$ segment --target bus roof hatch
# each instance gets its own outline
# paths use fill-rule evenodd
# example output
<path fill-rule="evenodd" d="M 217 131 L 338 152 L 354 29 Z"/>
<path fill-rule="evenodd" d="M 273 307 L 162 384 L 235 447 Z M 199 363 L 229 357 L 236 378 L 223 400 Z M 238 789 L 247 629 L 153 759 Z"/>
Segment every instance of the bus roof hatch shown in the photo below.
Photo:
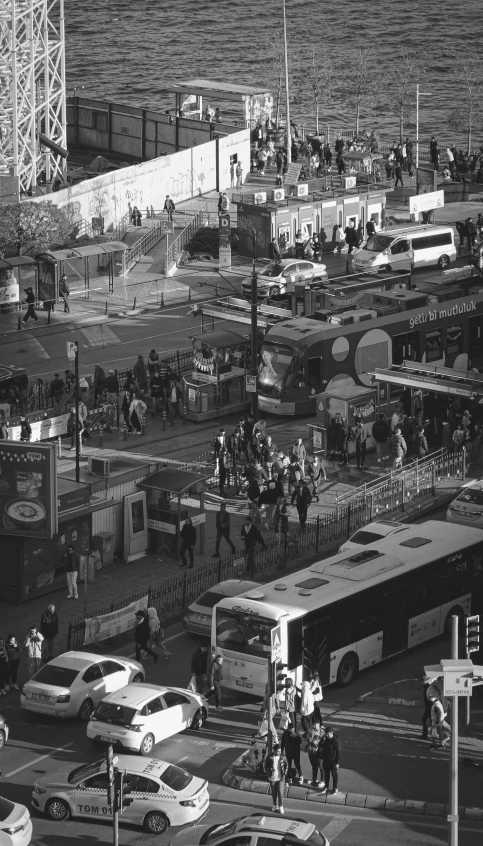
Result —
<path fill-rule="evenodd" d="M 403 560 L 394 556 L 389 556 L 375 550 L 364 550 L 364 551 L 332 564 L 327 565 L 323 570 L 324 575 L 335 576 L 353 581 L 363 581 L 403 565 Z"/>

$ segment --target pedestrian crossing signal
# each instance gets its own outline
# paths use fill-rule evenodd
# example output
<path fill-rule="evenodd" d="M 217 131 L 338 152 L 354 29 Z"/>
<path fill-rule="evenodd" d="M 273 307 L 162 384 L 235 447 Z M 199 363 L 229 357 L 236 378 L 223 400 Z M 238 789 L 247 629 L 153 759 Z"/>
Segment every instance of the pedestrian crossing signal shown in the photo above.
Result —
<path fill-rule="evenodd" d="M 479 620 L 479 615 L 475 615 L 473 616 L 468 616 L 465 621 L 465 637 L 466 653 L 468 655 L 474 652 L 478 652 L 480 647 Z"/>

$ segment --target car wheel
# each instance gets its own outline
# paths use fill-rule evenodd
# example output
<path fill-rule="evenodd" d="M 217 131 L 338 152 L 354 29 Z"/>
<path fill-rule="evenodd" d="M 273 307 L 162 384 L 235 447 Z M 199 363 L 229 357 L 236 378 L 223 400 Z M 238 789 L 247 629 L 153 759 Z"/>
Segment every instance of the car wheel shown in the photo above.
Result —
<path fill-rule="evenodd" d="M 64 821 L 69 819 L 71 813 L 69 805 L 63 800 L 59 798 L 53 798 L 48 801 L 45 807 L 45 814 L 52 820 L 58 822 Z"/>
<path fill-rule="evenodd" d="M 134 683 L 139 683 L 144 682 L 144 676 L 142 672 L 138 672 L 134 677 L 132 681 Z"/>
<path fill-rule="evenodd" d="M 206 710 L 203 708 L 199 708 L 195 713 L 192 719 L 190 726 L 191 729 L 196 730 L 201 729 L 206 719 Z"/>
<path fill-rule="evenodd" d="M 94 708 L 93 703 L 91 699 L 86 699 L 81 705 L 78 714 L 78 719 L 86 723 L 89 720 Z"/>
<path fill-rule="evenodd" d="M 342 659 L 339 665 L 337 676 L 337 681 L 340 686 L 348 686 L 356 678 L 358 671 L 358 661 L 357 656 L 353 653 L 347 653 Z"/>
<path fill-rule="evenodd" d="M 278 286 L 273 286 L 270 290 L 270 298 L 276 297 L 280 296 L 280 287 Z"/>
<path fill-rule="evenodd" d="M 2 748 L 5 744 L 5 732 L 2 730 L 0 730 L 0 748 Z"/>
<path fill-rule="evenodd" d="M 154 811 L 149 813 L 148 813 L 144 819 L 144 826 L 147 831 L 154 834 L 160 834 L 166 831 L 169 827 L 169 819 L 161 812 Z"/>
<path fill-rule="evenodd" d="M 143 738 L 140 747 L 140 751 L 141 755 L 146 756 L 150 755 L 154 746 L 154 738 L 153 734 L 149 733 Z"/>
<path fill-rule="evenodd" d="M 446 255 L 441 255 L 438 261 L 438 266 L 439 268 L 444 269 L 448 267 L 450 263 L 450 258 Z"/>

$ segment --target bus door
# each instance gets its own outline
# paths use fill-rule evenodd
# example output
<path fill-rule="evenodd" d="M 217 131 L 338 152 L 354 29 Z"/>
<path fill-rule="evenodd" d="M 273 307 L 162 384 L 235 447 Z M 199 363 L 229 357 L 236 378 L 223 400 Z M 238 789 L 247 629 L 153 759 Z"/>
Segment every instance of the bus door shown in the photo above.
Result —
<path fill-rule="evenodd" d="M 303 650 L 303 657 L 302 661 L 303 671 L 303 679 L 308 680 L 311 672 L 318 671 L 322 684 L 328 684 L 330 672 L 330 617 L 324 617 L 307 624 L 303 626 L 302 634 Z"/>
<path fill-rule="evenodd" d="M 406 585 L 398 583 L 384 585 L 381 593 L 382 625 L 383 633 L 382 658 L 386 657 L 403 650 L 408 647 L 408 607 L 406 591 Z"/>

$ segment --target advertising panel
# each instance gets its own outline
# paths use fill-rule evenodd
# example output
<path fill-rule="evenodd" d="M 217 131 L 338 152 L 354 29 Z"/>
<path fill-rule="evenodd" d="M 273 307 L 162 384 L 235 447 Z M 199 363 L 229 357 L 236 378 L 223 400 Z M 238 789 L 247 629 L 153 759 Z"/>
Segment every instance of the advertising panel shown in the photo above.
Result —
<path fill-rule="evenodd" d="M 12 536 L 50 538 L 57 532 L 57 483 L 55 446 L 51 444 L 37 444 L 2 441 L 0 448 L 0 533 Z"/>
<path fill-rule="evenodd" d="M 0 305 L 4 305 L 9 303 L 18 302 L 20 298 L 19 291 L 19 284 L 18 279 L 13 268 L 6 267 L 2 267 L 0 261 Z"/>
<path fill-rule="evenodd" d="M 86 645 L 106 640 L 134 628 L 136 624 L 136 620 L 135 615 L 137 611 L 147 609 L 148 601 L 148 595 L 147 595 L 134 602 L 109 614 L 87 619 L 85 621 L 85 634 L 84 645 Z"/>

